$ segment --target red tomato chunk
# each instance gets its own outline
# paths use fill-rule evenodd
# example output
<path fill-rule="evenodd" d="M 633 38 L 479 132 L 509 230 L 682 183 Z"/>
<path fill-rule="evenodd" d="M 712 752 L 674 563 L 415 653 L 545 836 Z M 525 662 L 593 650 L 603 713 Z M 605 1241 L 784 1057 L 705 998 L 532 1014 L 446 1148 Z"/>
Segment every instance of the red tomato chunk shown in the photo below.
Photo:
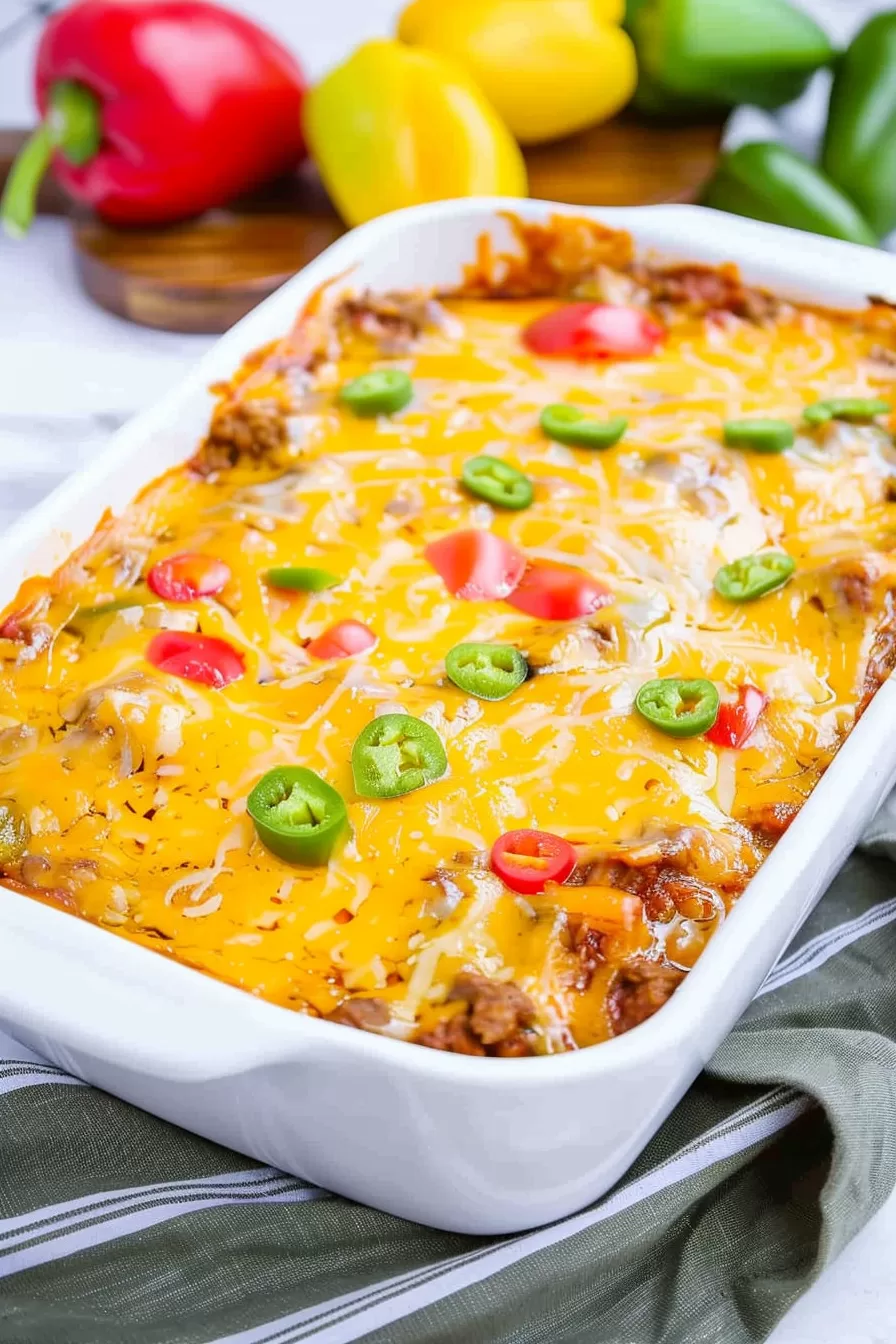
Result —
<path fill-rule="evenodd" d="M 582 302 L 575 302 L 556 309 L 535 320 L 522 333 L 523 342 L 533 353 L 544 356 L 580 359 L 642 358 L 654 354 L 665 339 L 665 329 L 644 310 L 638 308 Z"/>

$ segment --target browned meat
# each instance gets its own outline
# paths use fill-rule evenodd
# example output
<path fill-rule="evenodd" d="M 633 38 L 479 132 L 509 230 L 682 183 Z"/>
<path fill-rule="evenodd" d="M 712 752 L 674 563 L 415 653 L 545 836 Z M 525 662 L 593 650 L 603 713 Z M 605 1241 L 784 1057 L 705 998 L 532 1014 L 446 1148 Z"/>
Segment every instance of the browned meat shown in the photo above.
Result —
<path fill-rule="evenodd" d="M 767 846 L 772 846 L 788 828 L 799 812 L 798 805 L 781 802 L 760 805 L 741 814 L 738 819 L 751 830 L 760 842 Z"/>
<path fill-rule="evenodd" d="M 639 1025 L 659 1010 L 667 1001 L 684 978 L 683 972 L 659 963 L 641 960 L 621 968 L 613 979 L 607 998 L 607 1010 L 613 1035 L 619 1035 Z"/>
<path fill-rule="evenodd" d="M 289 444 L 284 407 L 273 399 L 248 398 L 241 402 L 225 404 L 214 415 L 208 435 L 192 462 L 194 469 L 204 474 L 232 467 L 241 457 L 275 466 L 287 457 Z"/>
<path fill-rule="evenodd" d="M 574 988 L 583 991 L 589 987 L 595 971 L 603 959 L 603 934 L 582 916 L 572 915 L 568 917 L 565 932 L 565 941 L 578 960 L 579 965 L 573 981 Z"/>
<path fill-rule="evenodd" d="M 668 832 L 658 832 L 624 849 L 610 852 L 584 851 L 579 861 L 584 885 L 606 885 L 630 892 L 643 900 L 647 917 L 652 920 L 670 920 L 678 909 L 689 917 L 708 917 L 716 892 L 736 896 L 743 891 L 761 859 L 745 833 L 743 838 L 716 835 L 699 827 L 681 827 Z"/>
<path fill-rule="evenodd" d="M 327 1015 L 326 1020 L 363 1030 L 376 1030 L 388 1024 L 390 1017 L 388 1007 L 383 1000 L 376 998 L 359 998 L 345 999 L 334 1011 Z"/>
<path fill-rule="evenodd" d="M 860 718 L 877 691 L 896 666 L 896 593 L 891 591 L 886 594 L 884 615 L 877 628 L 866 668 L 862 695 L 856 710 L 856 719 Z"/>
<path fill-rule="evenodd" d="M 425 328 L 445 324 L 445 313 L 438 301 L 423 292 L 366 294 L 348 299 L 340 306 L 339 316 L 353 324 L 359 330 L 377 343 L 381 352 L 387 355 L 407 353 Z"/>
<path fill-rule="evenodd" d="M 761 322 L 774 318 L 780 305 L 772 295 L 744 285 L 735 266 L 728 264 L 716 268 L 696 265 L 686 265 L 660 269 L 647 268 L 644 281 L 657 302 L 688 306 L 696 313 L 729 312 L 755 322 Z"/>
<path fill-rule="evenodd" d="M 535 1018 L 535 1008 L 528 996 L 512 982 L 498 982 L 481 975 L 465 972 L 457 976 L 448 997 L 450 1001 L 463 1001 L 469 1005 L 471 1028 L 485 1045 L 493 1045 L 508 1038 L 521 1028 L 531 1026 Z"/>
<path fill-rule="evenodd" d="M 837 565 L 833 581 L 834 589 L 839 599 L 849 607 L 864 613 L 870 612 L 874 605 L 874 587 L 878 577 L 877 567 L 870 560 L 856 560 L 842 561 Z"/>
<path fill-rule="evenodd" d="M 632 278 L 624 273 L 633 258 L 633 243 L 628 233 L 610 229 L 590 219 L 555 215 L 546 224 L 524 221 L 508 214 L 505 219 L 514 233 L 515 248 L 507 253 L 496 252 L 490 236 L 484 232 L 478 240 L 476 262 L 465 267 L 462 293 L 492 297 L 526 297 L 538 295 L 571 295 L 612 301 L 604 292 L 605 282 L 602 272 L 614 272 L 616 279 L 634 290 Z"/>
<path fill-rule="evenodd" d="M 448 997 L 449 1001 L 462 1002 L 466 1005 L 465 1011 L 444 1019 L 431 1030 L 417 1034 L 417 1043 L 433 1048 L 457 1053 L 503 1057 L 525 1056 L 533 1053 L 531 1038 L 526 1031 L 535 1021 L 535 1007 L 529 997 L 514 984 L 495 981 L 476 973 L 464 972 L 457 976 Z"/>
<path fill-rule="evenodd" d="M 430 1048 L 452 1053 L 479 1056 L 484 1056 L 488 1053 L 483 1043 L 475 1036 L 470 1025 L 468 1015 L 464 1012 L 442 1020 L 432 1030 L 418 1034 L 415 1039 L 416 1043 Z"/>

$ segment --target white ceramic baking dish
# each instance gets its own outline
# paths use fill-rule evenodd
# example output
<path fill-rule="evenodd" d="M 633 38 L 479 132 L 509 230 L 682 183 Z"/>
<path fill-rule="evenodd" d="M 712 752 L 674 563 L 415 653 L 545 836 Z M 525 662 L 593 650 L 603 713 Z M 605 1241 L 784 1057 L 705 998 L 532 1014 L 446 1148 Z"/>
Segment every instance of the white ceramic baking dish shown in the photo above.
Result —
<path fill-rule="evenodd" d="M 881 690 L 791 828 L 775 848 L 687 980 L 659 1014 L 624 1037 L 576 1053 L 533 1059 L 497 1060 L 454 1056 L 308 1018 L 253 997 L 62 913 L 0 887 L 0 1026 L 74 1074 L 169 1120 L 347 1196 L 424 1223 L 471 1233 L 511 1232 L 561 1217 L 599 1196 L 624 1172 L 745 1008 L 772 964 L 824 889 L 896 776 L 896 685 L 891 679 Z M 685 206 L 588 210 L 532 201 L 473 200 L 421 207 L 375 221 L 346 236 L 223 337 L 174 393 L 120 430 L 104 453 L 13 529 L 0 544 L 0 607 L 12 597 L 22 577 L 51 569 L 91 531 L 105 508 L 119 509 L 152 477 L 190 454 L 209 421 L 208 384 L 230 375 L 249 351 L 285 331 L 312 290 L 324 280 L 349 270 L 352 284 L 380 289 L 456 283 L 483 230 L 506 251 L 512 240 L 501 208 L 538 221 L 555 212 L 588 215 L 632 232 L 640 249 L 671 259 L 739 262 L 745 277 L 800 299 L 860 308 L 869 292 L 896 299 L 896 257 Z"/>

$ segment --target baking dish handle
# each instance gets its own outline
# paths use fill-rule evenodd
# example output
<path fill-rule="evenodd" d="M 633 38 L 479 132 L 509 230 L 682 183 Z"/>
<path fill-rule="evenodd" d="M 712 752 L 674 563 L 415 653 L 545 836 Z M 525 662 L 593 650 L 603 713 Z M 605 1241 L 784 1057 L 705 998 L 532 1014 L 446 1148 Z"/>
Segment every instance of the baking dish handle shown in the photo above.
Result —
<path fill-rule="evenodd" d="M 200 1081 L 260 1067 L 276 1060 L 298 1062 L 318 1045 L 310 1019 L 242 992 L 70 916 L 31 901 L 0 887 L 0 1027 L 67 1070 L 81 1074 L 84 1059 L 102 1060 L 123 1069 L 161 1078 Z"/>

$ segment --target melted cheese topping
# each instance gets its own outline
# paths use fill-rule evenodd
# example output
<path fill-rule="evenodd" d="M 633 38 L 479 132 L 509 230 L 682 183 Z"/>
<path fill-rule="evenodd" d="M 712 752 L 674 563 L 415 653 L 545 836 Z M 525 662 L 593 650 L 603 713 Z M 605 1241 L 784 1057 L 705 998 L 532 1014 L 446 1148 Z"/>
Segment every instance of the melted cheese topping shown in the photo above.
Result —
<path fill-rule="evenodd" d="M 800 806 L 851 725 L 862 690 L 875 625 L 893 579 L 894 508 L 887 489 L 896 462 L 882 427 L 835 424 L 776 456 L 732 452 L 720 443 L 723 419 L 759 415 L 799 421 L 804 404 L 833 395 L 887 395 L 886 373 L 867 356 L 880 335 L 856 318 L 786 307 L 762 326 L 733 316 L 670 312 L 667 344 L 650 360 L 594 364 L 538 359 L 522 348 L 518 331 L 557 302 L 453 299 L 448 326 L 425 332 L 410 354 L 388 358 L 356 331 L 301 395 L 254 360 L 250 396 L 288 398 L 294 463 L 285 471 L 245 461 L 211 476 L 178 468 L 150 487 L 51 580 L 28 583 L 15 607 L 49 591 L 48 646 L 3 641 L 0 795 L 14 800 L 31 827 L 27 856 L 8 871 L 27 888 L 119 933 L 284 1006 L 325 1014 L 354 993 L 389 1001 L 394 1034 L 409 1035 L 435 1016 L 460 968 L 516 982 L 536 1003 L 538 1049 L 560 1050 L 607 1036 L 606 992 L 617 967 L 643 955 L 688 968 L 765 850 L 745 824 L 778 805 Z M 467 526 L 492 529 L 534 557 L 579 566 L 611 587 L 615 604 L 580 623 L 542 624 L 502 603 L 454 600 L 424 557 L 426 543 Z M 347 801 L 352 837 L 325 869 L 292 868 L 265 851 L 246 813 L 247 793 L 267 769 L 292 762 L 312 767 Z M 771 700 L 747 747 L 739 752 L 662 735 L 632 712 L 633 695 L 647 678 L 707 676 L 728 696 L 749 681 Z M 400 798 L 380 802 L 355 795 L 349 762 L 353 740 L 375 714 L 397 709 L 426 719 L 443 737 L 450 767 L 443 780 Z M 523 900 L 489 874 L 486 853 L 499 834 L 522 826 L 549 830 L 579 846 L 583 874 L 593 860 L 604 876 Z M 246 655 L 247 675 L 219 691 L 158 672 L 143 656 L 154 627 L 172 622 L 225 639 Z M 445 653 L 460 641 L 508 641 L 526 652 L 535 674 L 503 703 L 468 697 L 444 677 Z M 616 888 L 612 860 L 649 866 L 680 836 L 702 837 L 688 863 L 713 897 L 660 910 Z M 233 577 L 219 597 L 166 608 L 142 583 L 153 562 L 187 550 L 225 558 Z M 729 605 L 712 591 L 718 566 L 768 546 L 791 553 L 798 569 L 787 587 L 752 604 Z M 537 426 L 541 407 L 558 400 L 629 419 L 625 439 L 605 453 L 571 449 L 546 440 Z M 371 366 L 400 366 L 415 380 L 412 407 L 390 419 L 358 420 L 335 404 L 338 386 Z M 522 513 L 499 513 L 458 486 L 463 461 L 482 452 L 505 458 L 532 476 L 535 502 Z M 365 621 L 379 638 L 372 652 L 340 662 L 312 662 L 303 645 L 338 619 Z M 345 577 L 339 587 L 317 594 L 283 594 L 263 581 L 270 566 L 318 565 Z M 582 916 L 601 932 L 601 961 L 582 977 L 563 914 Z M 117 598 L 136 604 L 95 616 L 76 611 Z M 850 600 L 848 575 L 860 574 L 866 600 Z"/>

